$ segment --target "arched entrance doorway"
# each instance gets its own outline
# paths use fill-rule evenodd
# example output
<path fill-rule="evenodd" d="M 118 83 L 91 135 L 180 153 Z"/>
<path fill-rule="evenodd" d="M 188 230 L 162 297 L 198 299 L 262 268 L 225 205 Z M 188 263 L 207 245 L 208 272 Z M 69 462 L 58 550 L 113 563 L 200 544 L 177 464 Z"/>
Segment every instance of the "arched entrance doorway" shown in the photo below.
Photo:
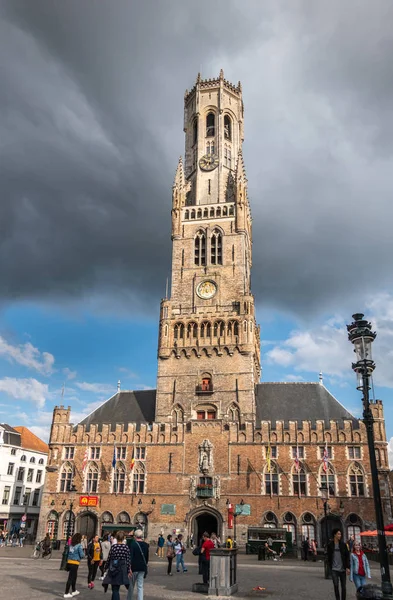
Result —
<path fill-rule="evenodd" d="M 86 512 L 79 516 L 78 531 L 82 535 L 86 535 L 87 539 L 89 540 L 96 534 L 97 530 L 97 518 L 95 514 L 91 512 Z"/>
<path fill-rule="evenodd" d="M 327 526 L 328 540 L 332 539 L 332 530 L 335 528 L 339 528 L 343 534 L 343 528 L 341 518 L 337 515 L 331 514 L 327 516 Z M 321 532 L 321 544 L 324 548 L 326 544 L 326 530 L 325 517 L 323 517 L 320 522 Z"/>
<path fill-rule="evenodd" d="M 210 534 L 214 532 L 220 535 L 218 528 L 218 521 L 216 517 L 210 513 L 206 512 L 199 515 L 195 518 L 194 535 L 194 539 L 197 543 L 201 538 L 203 533 L 206 531 Z"/>

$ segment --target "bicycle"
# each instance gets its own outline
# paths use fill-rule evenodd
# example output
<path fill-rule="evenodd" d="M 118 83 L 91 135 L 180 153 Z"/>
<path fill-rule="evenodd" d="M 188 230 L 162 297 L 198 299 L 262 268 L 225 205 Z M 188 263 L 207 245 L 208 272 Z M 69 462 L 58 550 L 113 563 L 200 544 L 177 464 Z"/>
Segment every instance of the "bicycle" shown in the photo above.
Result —
<path fill-rule="evenodd" d="M 51 558 L 52 554 L 52 550 L 53 549 L 49 548 L 44 549 L 43 544 L 44 543 L 40 542 L 36 544 L 34 552 L 32 556 L 35 560 L 36 559 L 42 558 L 48 560 Z"/>

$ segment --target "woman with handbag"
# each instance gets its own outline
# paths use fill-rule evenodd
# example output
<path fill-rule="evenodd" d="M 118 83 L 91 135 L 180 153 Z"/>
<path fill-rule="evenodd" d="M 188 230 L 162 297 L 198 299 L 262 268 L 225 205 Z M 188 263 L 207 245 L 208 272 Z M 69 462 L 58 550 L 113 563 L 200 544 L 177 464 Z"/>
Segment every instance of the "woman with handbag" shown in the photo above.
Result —
<path fill-rule="evenodd" d="M 177 572 L 180 572 L 180 566 L 181 564 L 183 573 L 187 572 L 187 569 L 184 563 L 184 555 L 186 551 L 186 550 L 183 543 L 183 535 L 179 534 L 175 543 L 176 562 L 176 566 Z"/>
<path fill-rule="evenodd" d="M 172 540 L 172 535 L 168 535 L 167 537 L 166 546 L 166 550 L 167 550 L 166 554 L 168 562 L 167 575 L 172 576 L 172 571 L 171 573 L 173 558 L 175 557 L 175 553 L 174 544 Z"/>
<path fill-rule="evenodd" d="M 112 545 L 107 560 L 107 569 L 105 577 L 102 584 L 106 592 L 109 585 L 112 587 L 112 600 L 120 600 L 120 595 L 119 591 L 122 584 L 129 590 L 130 584 L 130 578 L 132 574 L 131 569 L 130 551 L 128 547 L 124 542 L 124 531 L 119 531 L 116 535 L 116 542 L 118 543 Z"/>

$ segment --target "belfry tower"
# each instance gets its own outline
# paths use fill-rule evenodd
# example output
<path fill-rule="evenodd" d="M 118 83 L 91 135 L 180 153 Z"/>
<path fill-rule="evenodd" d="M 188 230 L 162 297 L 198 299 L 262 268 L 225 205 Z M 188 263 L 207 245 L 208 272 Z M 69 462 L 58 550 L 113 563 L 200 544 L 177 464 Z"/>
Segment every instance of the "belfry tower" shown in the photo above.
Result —
<path fill-rule="evenodd" d="M 172 272 L 170 297 L 161 301 L 158 353 L 156 420 L 160 422 L 176 422 L 193 419 L 215 419 L 249 421 L 255 419 L 255 387 L 260 377 L 260 349 L 259 328 L 255 322 L 254 301 L 250 287 L 250 273 L 252 262 L 251 216 L 247 192 L 247 182 L 242 154 L 243 130 L 243 107 L 241 85 L 235 86 L 225 80 L 222 69 L 219 78 L 204 80 L 198 75 L 195 86 L 184 94 L 185 161 L 180 157 L 172 190 Z"/>

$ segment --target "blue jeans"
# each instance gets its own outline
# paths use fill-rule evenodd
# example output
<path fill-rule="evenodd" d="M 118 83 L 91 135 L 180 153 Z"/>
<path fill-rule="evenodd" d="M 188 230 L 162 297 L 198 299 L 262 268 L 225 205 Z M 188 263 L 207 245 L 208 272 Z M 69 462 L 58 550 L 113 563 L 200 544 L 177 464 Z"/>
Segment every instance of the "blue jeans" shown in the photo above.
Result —
<path fill-rule="evenodd" d="M 362 586 L 366 585 L 366 577 L 355 574 L 353 574 L 353 581 L 355 585 L 356 589 L 357 589 Z"/>
<path fill-rule="evenodd" d="M 134 587 L 136 582 L 137 590 L 137 600 L 143 600 L 143 593 L 144 575 L 144 571 L 134 571 L 132 577 L 130 581 L 130 585 L 127 596 L 127 600 L 133 600 L 134 594 Z"/>
<path fill-rule="evenodd" d="M 180 569 L 180 564 L 182 567 L 183 572 L 188 570 L 185 568 L 183 553 L 179 553 L 181 554 L 176 554 L 176 568 L 178 572 Z"/>

